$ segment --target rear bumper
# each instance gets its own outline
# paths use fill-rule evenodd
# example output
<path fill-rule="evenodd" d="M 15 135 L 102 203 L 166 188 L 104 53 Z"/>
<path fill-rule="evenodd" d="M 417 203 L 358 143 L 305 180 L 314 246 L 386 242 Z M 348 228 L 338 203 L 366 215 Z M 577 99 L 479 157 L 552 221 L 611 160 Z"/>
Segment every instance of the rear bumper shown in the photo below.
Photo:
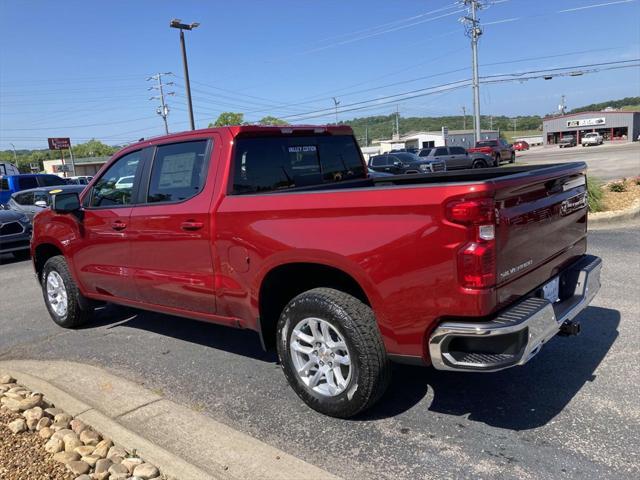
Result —
<path fill-rule="evenodd" d="M 560 301 L 553 304 L 547 300 L 534 296 L 529 297 L 508 308 L 490 321 L 481 323 L 467 322 L 446 322 L 439 325 L 432 334 L 429 340 L 429 350 L 433 366 L 439 370 L 462 371 L 479 371 L 490 372 L 524 364 L 536 355 L 547 341 L 557 334 L 564 322 L 572 320 L 588 306 L 600 288 L 600 275 L 602 259 L 591 255 L 584 255 L 580 260 L 560 274 Z"/>

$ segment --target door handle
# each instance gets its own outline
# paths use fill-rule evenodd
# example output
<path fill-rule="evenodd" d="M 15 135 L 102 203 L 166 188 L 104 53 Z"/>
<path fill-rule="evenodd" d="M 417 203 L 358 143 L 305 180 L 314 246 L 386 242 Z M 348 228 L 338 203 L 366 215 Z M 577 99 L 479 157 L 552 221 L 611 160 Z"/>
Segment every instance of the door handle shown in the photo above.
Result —
<path fill-rule="evenodd" d="M 181 229 L 187 231 L 193 231 L 201 229 L 204 225 L 203 222 L 193 221 L 186 221 L 181 224 Z"/>
<path fill-rule="evenodd" d="M 126 228 L 127 224 L 124 222 L 120 220 L 115 220 L 117 221 L 112 222 L 111 226 L 113 230 L 120 231 L 124 230 Z"/>

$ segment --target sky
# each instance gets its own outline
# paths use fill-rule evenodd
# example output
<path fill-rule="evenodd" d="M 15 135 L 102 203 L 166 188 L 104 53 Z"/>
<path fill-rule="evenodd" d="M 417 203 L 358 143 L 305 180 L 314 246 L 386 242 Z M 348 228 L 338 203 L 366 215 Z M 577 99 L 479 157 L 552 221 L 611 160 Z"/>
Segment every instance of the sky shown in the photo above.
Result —
<path fill-rule="evenodd" d="M 121 144 L 163 133 L 164 129 L 147 77 L 160 72 L 173 72 L 163 80 L 175 83 L 168 87 L 169 131 L 183 131 L 189 127 L 178 31 L 169 27 L 171 18 L 200 23 L 200 27 L 185 33 L 196 125 L 204 128 L 223 111 L 243 112 L 248 122 L 273 114 L 292 123 L 321 124 L 335 121 L 334 96 L 338 102 L 338 120 L 395 112 L 397 107 L 402 117 L 456 115 L 473 110 L 471 87 L 426 89 L 471 78 L 471 45 L 459 20 L 463 13 L 454 0 L 273 0 L 269 1 L 141 0 L 90 1 L 86 0 L 0 0 L 2 27 L 0 47 L 0 149 L 46 148 L 46 137 L 70 137 L 73 144 L 96 138 L 110 144 Z M 640 0 L 491 0 L 478 14 L 484 30 L 479 43 L 480 77 L 607 62 L 630 61 L 640 58 Z M 595 102 L 640 95 L 640 70 L 637 66 L 582 75 L 480 85 L 482 115 L 542 115 L 556 110 L 563 93 L 569 109 Z"/>

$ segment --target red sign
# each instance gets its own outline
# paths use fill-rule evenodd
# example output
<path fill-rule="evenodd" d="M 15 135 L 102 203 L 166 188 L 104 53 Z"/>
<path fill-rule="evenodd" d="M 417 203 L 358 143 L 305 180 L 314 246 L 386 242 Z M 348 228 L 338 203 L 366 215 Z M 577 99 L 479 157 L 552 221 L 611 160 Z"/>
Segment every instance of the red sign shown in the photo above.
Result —
<path fill-rule="evenodd" d="M 48 143 L 50 151 L 51 150 L 55 150 L 70 149 L 70 138 L 48 138 Z"/>

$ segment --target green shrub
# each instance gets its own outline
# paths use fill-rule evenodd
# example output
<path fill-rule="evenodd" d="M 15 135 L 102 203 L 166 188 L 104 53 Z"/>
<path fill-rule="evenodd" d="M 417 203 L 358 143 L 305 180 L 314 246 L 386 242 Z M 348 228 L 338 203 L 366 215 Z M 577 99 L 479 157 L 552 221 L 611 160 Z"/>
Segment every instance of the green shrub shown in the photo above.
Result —
<path fill-rule="evenodd" d="M 620 193 L 626 191 L 626 187 L 624 182 L 614 182 L 609 185 L 609 190 L 612 192 Z"/>
<path fill-rule="evenodd" d="M 604 192 L 601 184 L 598 180 L 594 178 L 588 177 L 587 180 L 588 202 L 590 212 L 600 212 L 603 208 L 603 198 Z"/>

